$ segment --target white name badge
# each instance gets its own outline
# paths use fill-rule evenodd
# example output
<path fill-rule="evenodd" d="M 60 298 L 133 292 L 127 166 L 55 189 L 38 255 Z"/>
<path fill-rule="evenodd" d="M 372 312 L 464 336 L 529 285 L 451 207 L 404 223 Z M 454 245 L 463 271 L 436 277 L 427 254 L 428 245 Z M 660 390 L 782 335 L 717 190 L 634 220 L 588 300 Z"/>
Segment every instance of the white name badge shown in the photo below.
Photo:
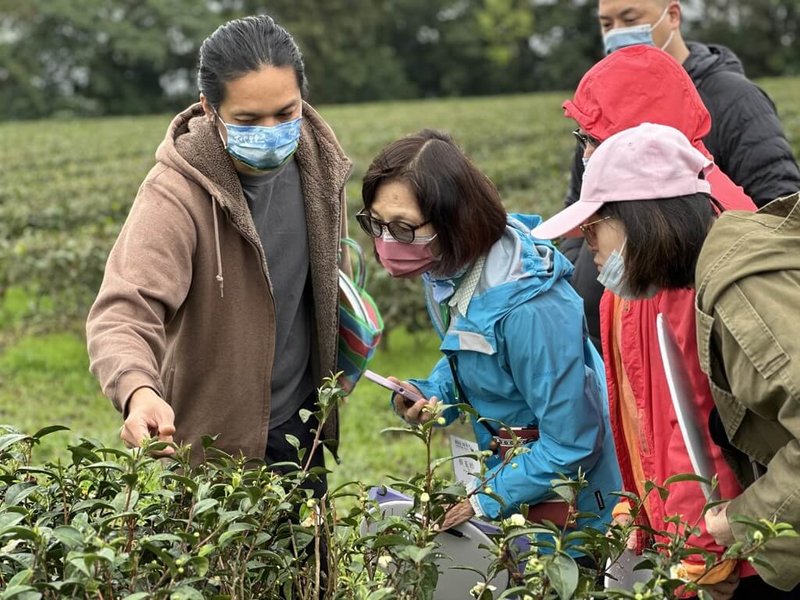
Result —
<path fill-rule="evenodd" d="M 468 486 L 480 472 L 480 463 L 474 458 L 468 455 L 472 453 L 476 453 L 480 451 L 476 442 L 455 436 L 450 436 L 451 455 L 454 457 L 453 464 L 455 477 L 458 482 Z"/>

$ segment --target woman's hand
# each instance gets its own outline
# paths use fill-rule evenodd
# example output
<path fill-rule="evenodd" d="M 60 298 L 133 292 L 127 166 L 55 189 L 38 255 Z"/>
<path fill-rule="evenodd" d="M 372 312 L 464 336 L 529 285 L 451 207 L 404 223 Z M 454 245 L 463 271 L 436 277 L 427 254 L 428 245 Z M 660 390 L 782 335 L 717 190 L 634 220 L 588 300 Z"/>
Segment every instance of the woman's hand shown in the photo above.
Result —
<path fill-rule="evenodd" d="M 409 424 L 421 424 L 427 422 L 433 417 L 438 401 L 435 397 L 426 400 L 420 390 L 408 382 L 403 381 L 391 376 L 386 378 L 404 387 L 405 388 L 418 394 L 422 399 L 411 405 L 407 405 L 408 400 L 399 394 L 394 394 L 393 398 L 394 410 L 400 416 Z M 430 407 L 425 410 L 425 407 Z"/>
<path fill-rule="evenodd" d="M 467 521 L 475 515 L 475 513 L 469 500 L 463 500 L 448 510 L 442 523 L 438 529 L 442 531 L 449 529 Z"/>
<path fill-rule="evenodd" d="M 727 517 L 728 502 L 708 510 L 705 514 L 705 521 L 708 532 L 720 546 L 727 547 L 731 546 L 735 540 L 729 523 Z"/>

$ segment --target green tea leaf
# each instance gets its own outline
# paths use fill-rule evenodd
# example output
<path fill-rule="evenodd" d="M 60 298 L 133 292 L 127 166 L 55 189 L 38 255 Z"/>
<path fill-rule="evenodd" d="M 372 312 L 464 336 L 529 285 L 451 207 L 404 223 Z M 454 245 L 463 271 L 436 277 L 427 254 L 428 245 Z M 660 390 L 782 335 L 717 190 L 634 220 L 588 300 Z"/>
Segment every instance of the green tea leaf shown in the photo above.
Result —
<path fill-rule="evenodd" d="M 80 546 L 84 543 L 84 537 L 79 530 L 70 526 L 59 526 L 54 529 L 52 533 L 54 537 L 66 547 L 69 549 L 74 549 Z"/>
<path fill-rule="evenodd" d="M 568 600 L 572 598 L 577 588 L 579 577 L 579 570 L 577 565 L 572 557 L 561 553 L 554 556 L 552 561 L 547 563 L 545 567 L 545 571 L 549 579 L 551 584 L 558 594 L 561 600 Z"/>

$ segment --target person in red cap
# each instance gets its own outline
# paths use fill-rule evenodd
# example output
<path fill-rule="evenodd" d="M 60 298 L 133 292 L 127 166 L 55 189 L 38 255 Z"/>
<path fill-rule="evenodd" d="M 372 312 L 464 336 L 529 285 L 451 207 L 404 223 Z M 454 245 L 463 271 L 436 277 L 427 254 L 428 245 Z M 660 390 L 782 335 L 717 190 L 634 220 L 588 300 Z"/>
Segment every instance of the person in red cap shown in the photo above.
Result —
<path fill-rule="evenodd" d="M 666 501 L 656 494 L 649 495 L 637 519 L 658 530 L 668 516 L 680 515 L 684 522 L 700 524 L 700 535 L 690 537 L 690 544 L 721 556 L 725 546 L 744 539 L 745 529 L 728 521 L 726 515 L 743 514 L 753 519 L 772 517 L 800 525 L 800 507 L 792 505 L 800 459 L 796 404 L 800 398 L 799 385 L 792 395 L 780 390 L 777 380 L 771 388 L 758 387 L 760 377 L 738 378 L 732 369 L 750 349 L 747 344 L 720 353 L 713 343 L 700 344 L 707 368 L 710 355 L 719 368 L 711 389 L 698 350 L 694 308 L 683 300 L 694 297 L 695 265 L 716 218 L 718 200 L 712 179 L 714 163 L 676 128 L 647 123 L 608 136 L 590 155 L 579 200 L 532 230 L 532 236 L 551 240 L 579 228 L 585 235 L 606 293 L 603 299 L 605 322 L 603 345 L 609 389 L 610 416 L 625 489 L 643 496 L 645 479 L 661 484 L 668 476 L 693 470 L 665 383 L 656 337 L 656 313 L 663 313 L 681 350 L 701 422 L 705 449 L 716 471 L 720 496 L 730 501 L 723 510 L 702 517 L 706 498 L 697 482 L 673 483 Z M 791 568 L 755 572 L 749 564 L 722 560 L 710 572 L 691 556 L 684 561 L 679 575 L 708 586 L 714 598 L 748 598 L 769 590 L 769 598 L 796 597 L 776 590 L 790 590 L 800 582 L 798 538 L 782 538 L 769 544 L 763 556 L 775 566 L 793 564 Z M 732 438 L 741 451 L 756 447 L 769 469 L 768 474 L 742 492 L 736 477 L 749 484 L 742 469 L 733 470 L 706 425 L 716 402 L 720 403 L 719 383 L 729 386 L 728 401 L 740 403 L 739 418 L 744 416 L 783 445 L 766 443 L 759 435 Z M 642 298 L 651 298 L 634 323 L 618 318 Z M 772 204 L 788 205 L 800 214 L 800 194 L 770 203 L 764 214 L 779 214 Z M 727 223 L 753 215 L 746 211 L 730 211 L 718 219 Z M 698 270 L 715 284 L 713 260 Z M 775 491 L 777 481 L 792 483 L 781 493 Z M 718 259 L 730 245 L 721 243 L 713 258 Z M 625 507 L 622 503 L 614 515 L 624 521 Z M 639 352 L 622 354 L 629 341 Z M 774 422 L 755 414 L 775 414 Z M 792 381 L 800 379 L 795 365 Z"/>
<path fill-rule="evenodd" d="M 623 294 L 606 291 L 598 302 L 597 327 L 606 366 L 612 427 L 626 489 L 641 493 L 644 480 L 649 479 L 660 483 L 672 474 L 691 471 L 691 465 L 673 419 L 666 418 L 672 409 L 667 378 L 660 363 L 656 332 L 656 315 L 663 313 L 671 329 L 675 331 L 691 377 L 691 387 L 705 415 L 710 415 L 714 405 L 711 390 L 698 362 L 695 344 L 694 291 L 689 288 L 649 289 L 647 294 Z M 703 141 L 711 128 L 710 116 L 685 70 L 665 52 L 647 45 L 638 45 L 618 50 L 597 64 L 581 81 L 572 100 L 564 103 L 565 115 L 574 119 L 578 126 L 574 134 L 583 142 L 585 161 L 590 164 L 596 149 L 615 133 L 648 122 L 669 126 L 679 131 L 709 163 L 705 176 L 720 209 L 755 210 L 755 204 L 715 164 Z M 706 499 L 695 486 L 687 495 L 676 489 L 665 501 L 655 497 L 648 500 L 648 512 L 641 517 L 658 529 L 666 515 L 700 515 Z M 736 478 L 718 450 L 713 453 L 718 472 L 731 494 L 736 494 Z M 701 528 L 701 535 L 691 538 L 691 543 L 707 550 L 720 553 L 724 550 Z M 728 576 L 736 577 L 736 571 L 727 574 L 720 570 L 702 581 L 720 586 Z M 686 578 L 697 577 L 705 569 L 696 562 L 686 561 Z M 631 427 L 625 428 L 623 419 L 636 415 L 634 431 L 642 433 L 636 445 L 630 438 Z M 590 221 L 583 228 L 584 237 L 592 242 L 595 225 Z M 620 503 L 615 516 L 621 520 L 627 519 L 627 503 Z M 589 253 L 589 266 L 597 279 L 597 257 Z M 661 450 L 679 444 L 674 456 Z M 638 539 L 634 548 L 640 552 L 647 541 Z M 590 312 L 591 300 L 584 296 L 586 312 Z M 684 254 L 683 250 L 675 249 L 675 257 Z M 578 260 L 575 277 L 581 277 Z M 752 568 L 745 567 L 745 575 L 752 572 Z"/>
<path fill-rule="evenodd" d="M 652 46 L 640 44 L 615 51 L 590 69 L 581 80 L 572 100 L 567 100 L 563 105 L 566 116 L 576 121 L 579 127 L 575 132 L 582 161 L 586 162 L 594 145 L 616 132 L 647 122 L 663 124 L 679 129 L 700 151 L 713 156 L 704 143 L 712 130 L 712 119 L 691 78 L 683 67 L 667 53 Z M 591 254 L 580 238 L 564 241 L 559 248 L 576 264 L 572 284 L 583 298 L 589 331 L 598 347 L 600 335 L 599 304 L 603 289 L 595 280 Z M 723 201 L 731 203 L 730 208 L 755 207 L 744 192 L 733 183 L 724 169 L 717 167 L 711 176 L 716 186 L 715 195 Z M 567 199 L 567 205 L 577 200 L 580 189 L 580 175 L 573 174 L 572 181 L 577 184 Z M 784 193 L 792 192 L 797 187 L 789 187 Z"/>
<path fill-rule="evenodd" d="M 668 382 L 660 362 L 656 331 L 656 315 L 663 313 L 676 336 L 691 377 L 691 387 L 704 415 L 710 415 L 714 406 L 711 390 L 699 364 L 695 342 L 694 292 L 691 288 L 650 289 L 640 295 L 607 290 L 599 301 L 598 326 L 606 369 L 612 427 L 625 488 L 641 494 L 646 479 L 662 483 L 669 475 L 693 470 L 673 417 Z M 715 164 L 703 141 L 712 126 L 710 116 L 685 70 L 666 53 L 650 46 L 640 45 L 618 50 L 599 63 L 583 78 L 572 100 L 564 103 L 565 114 L 577 122 L 576 136 L 584 142 L 584 160 L 591 165 L 596 151 L 614 134 L 645 122 L 666 125 L 679 131 L 708 163 L 704 177 L 720 209 L 755 210 L 754 203 Z M 658 496 L 648 499 L 648 512 L 640 518 L 657 529 L 665 516 L 678 514 L 700 516 L 705 499 L 696 485 L 686 493 L 678 486 L 664 502 Z M 712 454 L 725 492 L 731 496 L 738 493 L 736 478 L 716 447 Z M 720 554 L 724 549 L 702 528 L 700 534 L 689 541 L 697 546 Z M 595 225 L 590 218 L 581 230 L 590 248 L 595 236 Z M 704 583 L 720 585 L 729 575 L 735 578 L 736 574 L 719 571 L 713 577 L 705 576 Z M 701 574 L 704 569 L 696 562 L 686 561 L 686 578 Z M 589 266 L 597 279 L 598 255 L 590 254 Z M 628 504 L 622 502 L 614 515 L 625 521 Z M 682 248 L 674 248 L 675 259 L 687 254 Z M 638 539 L 634 548 L 640 552 L 647 541 Z M 674 262 L 677 268 L 687 270 L 691 266 Z M 638 441 L 631 438 L 631 430 L 640 434 Z M 662 187 L 664 178 L 653 178 Z M 566 211 L 578 209 L 579 201 Z M 753 572 L 746 566 L 744 575 Z"/>

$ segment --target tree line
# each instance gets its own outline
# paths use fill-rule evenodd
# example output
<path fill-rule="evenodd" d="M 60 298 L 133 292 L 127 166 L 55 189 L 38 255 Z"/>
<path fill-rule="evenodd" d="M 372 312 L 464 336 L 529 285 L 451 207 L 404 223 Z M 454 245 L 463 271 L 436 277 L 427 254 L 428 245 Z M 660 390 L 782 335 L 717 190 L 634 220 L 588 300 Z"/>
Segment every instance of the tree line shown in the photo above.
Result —
<path fill-rule="evenodd" d="M 215 28 L 231 18 L 258 13 L 271 14 L 296 37 L 305 55 L 313 102 L 317 104 L 516 93 L 573 88 L 583 73 L 603 55 L 593 0 L 270 0 L 0 0 L 0 119 L 157 113 L 176 111 L 197 97 L 194 78 L 199 45 Z M 685 36 L 729 45 L 742 59 L 751 77 L 800 73 L 800 54 L 796 51 L 800 26 L 800 7 L 795 0 L 685 0 Z"/>

